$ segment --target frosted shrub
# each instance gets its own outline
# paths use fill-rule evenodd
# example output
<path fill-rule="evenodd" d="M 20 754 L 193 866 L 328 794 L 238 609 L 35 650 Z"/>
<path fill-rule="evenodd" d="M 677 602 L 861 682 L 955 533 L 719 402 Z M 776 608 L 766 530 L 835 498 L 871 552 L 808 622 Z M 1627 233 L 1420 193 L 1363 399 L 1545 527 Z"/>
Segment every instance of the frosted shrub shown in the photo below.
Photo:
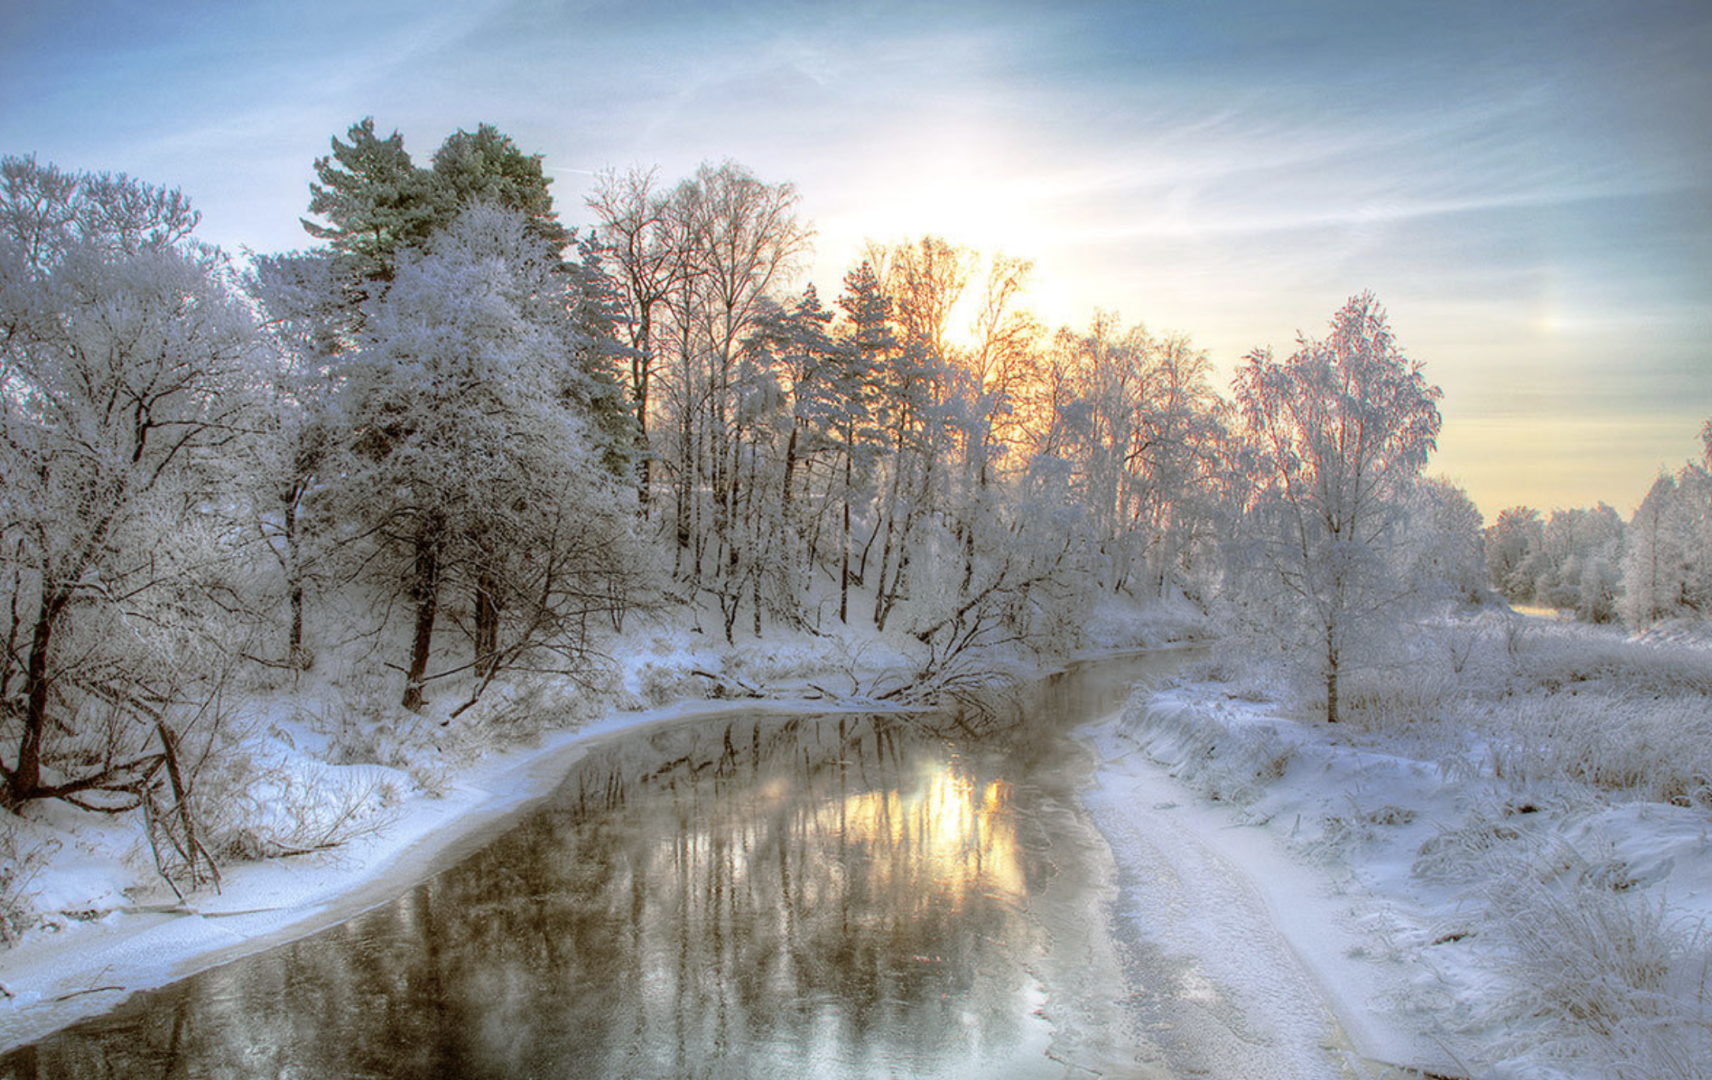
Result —
<path fill-rule="evenodd" d="M 1416 666 L 1356 672 L 1348 679 L 1345 694 L 1346 722 L 1364 731 L 1378 734 L 1398 735 L 1438 725 L 1459 704 L 1460 692 L 1457 680 L 1451 672 L 1422 663 Z"/>
<path fill-rule="evenodd" d="M 674 701 L 687 699 L 695 700 L 707 697 L 707 684 L 705 680 L 682 667 L 672 663 L 655 663 L 651 661 L 642 664 L 637 670 L 635 676 L 638 695 L 650 706 L 661 706 Z"/>
<path fill-rule="evenodd" d="M 1281 664 L 1264 659 L 1242 639 L 1233 636 L 1217 639 L 1203 657 L 1185 666 L 1183 678 L 1190 682 L 1212 681 L 1224 684 L 1227 693 L 1234 698 L 1251 702 L 1272 701 L 1288 677 Z"/>
<path fill-rule="evenodd" d="M 205 801 L 209 849 L 222 861 L 268 858 L 330 849 L 382 830 L 394 820 L 398 794 L 392 783 L 373 770 L 271 768 L 258 770 L 245 777 L 246 783 L 240 789 L 215 791 Z"/>
<path fill-rule="evenodd" d="M 34 918 L 28 890 L 35 876 L 56 848 L 50 844 L 32 844 L 20 837 L 17 825 L 11 815 L 0 814 L 0 945 L 11 946 Z"/>
<path fill-rule="evenodd" d="M 1672 921 L 1663 900 L 1614 890 L 1600 874 L 1583 872 L 1566 881 L 1542 884 L 1536 876 L 1520 873 L 1501 878 L 1489 901 L 1505 947 L 1502 957 L 1512 996 L 1498 1007 L 1500 1012 L 1537 1019 L 1541 1044 L 1555 1056 L 1603 1065 L 1603 1075 L 1640 1078 L 1705 1077 L 1705 1063 L 1712 1060 L 1712 1015 L 1705 995 L 1708 965 L 1712 963 L 1712 940 L 1702 927 Z"/>
<path fill-rule="evenodd" d="M 1502 802 L 1481 798 L 1466 816 L 1451 824 L 1443 825 L 1421 845 L 1411 869 L 1414 876 L 1428 880 L 1464 883 L 1501 878 L 1516 871 L 1543 843 L 1540 823 L 1543 818 L 1555 818 L 1568 811 L 1569 803 L 1529 799 Z"/>

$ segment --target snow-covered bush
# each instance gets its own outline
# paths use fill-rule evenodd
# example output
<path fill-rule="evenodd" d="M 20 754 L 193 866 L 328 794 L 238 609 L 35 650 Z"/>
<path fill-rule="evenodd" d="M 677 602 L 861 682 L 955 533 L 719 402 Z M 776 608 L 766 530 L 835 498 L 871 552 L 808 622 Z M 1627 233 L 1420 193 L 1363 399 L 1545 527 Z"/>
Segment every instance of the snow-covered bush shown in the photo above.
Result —
<path fill-rule="evenodd" d="M 400 798 L 394 782 L 383 773 L 375 769 L 307 766 L 300 763 L 250 766 L 231 775 L 229 785 L 204 784 L 206 803 L 203 813 L 208 850 L 220 861 L 269 858 L 329 849 L 381 830 L 394 820 L 393 808 Z"/>
<path fill-rule="evenodd" d="M 1599 1069 L 1599 1075 L 1647 1080 L 1705 1077 L 1706 1062 L 1712 1062 L 1712 1001 L 1707 980 L 1712 967 L 1712 936 L 1705 927 L 1673 919 L 1664 897 L 1632 893 L 1571 850 L 1548 863 L 1543 881 L 1538 866 L 1519 863 L 1490 878 L 1488 904 L 1503 947 L 1499 960 L 1508 990 L 1492 1007 L 1501 1019 L 1524 1021 L 1522 1039 L 1552 1057 Z"/>
<path fill-rule="evenodd" d="M 1439 724 L 1460 704 L 1462 692 L 1457 679 L 1449 669 L 1423 660 L 1411 665 L 1361 669 L 1348 679 L 1346 695 L 1346 719 L 1351 726 L 1369 733 L 1395 736 L 1420 733 Z"/>
<path fill-rule="evenodd" d="M 649 705 L 657 706 L 681 699 L 695 699 L 707 696 L 707 680 L 676 663 L 648 661 L 639 666 L 634 675 L 638 695 Z"/>

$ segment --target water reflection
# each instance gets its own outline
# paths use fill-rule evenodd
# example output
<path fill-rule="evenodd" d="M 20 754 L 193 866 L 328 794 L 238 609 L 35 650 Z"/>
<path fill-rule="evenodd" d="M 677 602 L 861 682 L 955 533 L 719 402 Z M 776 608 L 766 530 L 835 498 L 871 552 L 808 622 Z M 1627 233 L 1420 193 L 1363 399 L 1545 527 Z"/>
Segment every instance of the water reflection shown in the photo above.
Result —
<path fill-rule="evenodd" d="M 478 854 L 389 903 L 343 925 L 137 998 L 113 1014 L 0 1058 L 0 1077 L 606 1077 L 839 1076 L 1062 1075 L 1043 1055 L 1050 1032 L 1037 1012 L 1044 992 L 1030 970 L 1047 943 L 1026 902 L 1055 874 L 1034 780 L 1039 736 L 960 744 L 894 716 L 695 721 L 609 742 L 575 768 L 548 807 Z"/>

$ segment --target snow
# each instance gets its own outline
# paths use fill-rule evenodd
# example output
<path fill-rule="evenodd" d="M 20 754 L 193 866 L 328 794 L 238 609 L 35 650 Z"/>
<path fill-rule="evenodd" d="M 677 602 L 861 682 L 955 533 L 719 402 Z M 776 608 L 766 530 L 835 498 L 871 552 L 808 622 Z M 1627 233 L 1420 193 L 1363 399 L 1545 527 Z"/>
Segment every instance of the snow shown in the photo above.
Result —
<path fill-rule="evenodd" d="M 1712 818 L 1704 807 L 1625 799 L 1564 784 L 1523 789 L 1422 754 L 1419 740 L 1359 737 L 1345 726 L 1296 719 L 1287 704 L 1221 682 L 1187 682 L 1141 694 L 1126 708 L 1083 734 L 1101 762 L 1089 804 L 1128 882 L 1118 913 L 1134 932 L 1194 961 L 1208 993 L 1230 1000 L 1248 1024 L 1208 1067 L 1214 1075 L 1378 1076 L 1399 1065 L 1453 1077 L 1707 1077 L 1712 1028 L 1704 997 L 1711 949 L 1702 928 L 1712 916 Z M 1620 984 L 1632 957 L 1654 958 L 1656 981 L 1635 992 Z M 1570 1002 L 1584 984 L 1609 984 L 1603 1004 Z"/>

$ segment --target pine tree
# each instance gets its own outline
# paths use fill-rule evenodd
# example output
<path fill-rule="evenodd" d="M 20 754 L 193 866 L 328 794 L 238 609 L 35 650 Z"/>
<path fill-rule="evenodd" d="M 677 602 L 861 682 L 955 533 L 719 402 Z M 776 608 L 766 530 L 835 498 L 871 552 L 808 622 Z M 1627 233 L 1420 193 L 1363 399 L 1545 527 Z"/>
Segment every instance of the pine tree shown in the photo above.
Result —
<path fill-rule="evenodd" d="M 376 135 L 373 117 L 368 117 L 348 129 L 348 143 L 332 138 L 332 154 L 314 162 L 319 182 L 311 184 L 309 212 L 327 219 L 327 226 L 303 218 L 301 222 L 310 235 L 325 241 L 349 260 L 351 273 L 357 281 L 391 281 L 402 250 L 423 246 L 430 235 L 448 221 L 456 207 L 433 174 L 414 165 L 397 131 L 384 139 Z"/>
<path fill-rule="evenodd" d="M 572 234 L 559 222 L 548 187 L 552 182 L 543 172 L 541 154 L 524 154 L 509 137 L 490 124 L 481 123 L 473 133 L 460 130 L 448 137 L 434 155 L 431 173 L 451 206 L 458 210 L 484 202 L 522 213 L 528 222 L 531 232 L 560 252 L 572 242 Z"/>

